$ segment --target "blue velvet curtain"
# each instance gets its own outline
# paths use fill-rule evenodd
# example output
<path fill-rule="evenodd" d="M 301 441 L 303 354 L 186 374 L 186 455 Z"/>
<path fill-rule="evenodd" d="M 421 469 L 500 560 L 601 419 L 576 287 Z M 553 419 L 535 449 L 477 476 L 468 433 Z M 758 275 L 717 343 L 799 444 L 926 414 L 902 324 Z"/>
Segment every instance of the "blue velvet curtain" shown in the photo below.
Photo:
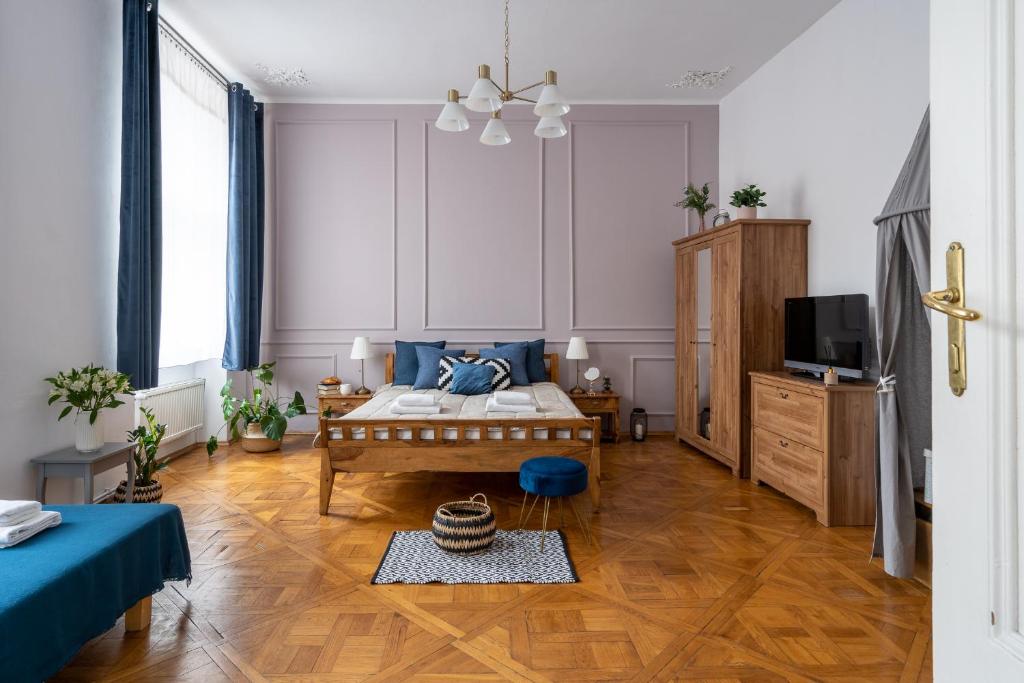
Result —
<path fill-rule="evenodd" d="M 123 68 L 120 225 L 117 298 L 117 368 L 130 376 L 134 388 L 149 388 L 157 385 L 160 331 L 161 273 L 161 187 L 159 61 L 157 23 L 158 17 L 157 0 L 123 0 Z"/>
<path fill-rule="evenodd" d="M 264 258 L 264 171 L 263 108 L 241 84 L 233 83 L 229 88 L 229 184 L 227 268 L 227 329 L 222 366 L 229 370 L 246 370 L 259 364 Z"/>

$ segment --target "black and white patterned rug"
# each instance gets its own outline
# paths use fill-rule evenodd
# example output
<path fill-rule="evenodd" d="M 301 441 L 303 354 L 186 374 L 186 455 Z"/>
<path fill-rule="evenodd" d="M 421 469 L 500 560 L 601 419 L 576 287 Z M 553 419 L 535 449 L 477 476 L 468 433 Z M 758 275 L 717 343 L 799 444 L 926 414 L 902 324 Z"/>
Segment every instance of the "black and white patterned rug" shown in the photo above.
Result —
<path fill-rule="evenodd" d="M 575 583 L 579 580 L 568 553 L 564 536 L 559 530 L 547 531 L 544 552 L 540 551 L 541 531 L 497 531 L 494 543 L 487 551 L 477 555 L 463 556 L 444 552 L 435 545 L 431 530 L 395 532 L 372 580 L 372 584 L 404 583 L 409 584 L 442 583 L 450 584 L 551 583 Z"/>

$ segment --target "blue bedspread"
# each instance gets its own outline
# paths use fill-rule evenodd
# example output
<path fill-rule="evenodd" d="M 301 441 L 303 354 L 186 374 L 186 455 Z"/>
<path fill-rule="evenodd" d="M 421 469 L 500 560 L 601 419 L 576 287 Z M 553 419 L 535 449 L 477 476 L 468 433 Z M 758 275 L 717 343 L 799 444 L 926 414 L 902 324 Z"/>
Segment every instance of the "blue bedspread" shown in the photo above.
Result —
<path fill-rule="evenodd" d="M 181 513 L 177 506 L 162 504 L 104 505 L 44 506 L 61 512 L 63 523 L 13 547 L 0 550 L 0 681 L 41 681 L 58 672 L 87 641 L 111 628 L 121 614 L 141 599 L 161 590 L 165 581 L 191 579 L 190 557 Z"/>

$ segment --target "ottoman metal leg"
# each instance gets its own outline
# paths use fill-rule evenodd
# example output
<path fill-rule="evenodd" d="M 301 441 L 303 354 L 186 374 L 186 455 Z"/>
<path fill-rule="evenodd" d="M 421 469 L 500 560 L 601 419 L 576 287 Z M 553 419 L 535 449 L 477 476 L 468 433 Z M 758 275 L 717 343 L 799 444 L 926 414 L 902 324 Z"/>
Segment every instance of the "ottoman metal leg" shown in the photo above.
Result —
<path fill-rule="evenodd" d="M 535 499 L 524 519 L 521 509 L 519 528 L 520 530 L 524 529 L 529 520 L 532 515 L 533 511 L 540 499 L 540 495 L 537 495 Z M 524 495 L 523 507 L 525 510 L 526 499 L 527 495 Z"/>
<path fill-rule="evenodd" d="M 544 551 L 546 532 L 547 525 L 550 507 L 550 497 L 545 497 L 545 502 L 542 523 L 542 533 L 540 545 L 540 552 Z"/>

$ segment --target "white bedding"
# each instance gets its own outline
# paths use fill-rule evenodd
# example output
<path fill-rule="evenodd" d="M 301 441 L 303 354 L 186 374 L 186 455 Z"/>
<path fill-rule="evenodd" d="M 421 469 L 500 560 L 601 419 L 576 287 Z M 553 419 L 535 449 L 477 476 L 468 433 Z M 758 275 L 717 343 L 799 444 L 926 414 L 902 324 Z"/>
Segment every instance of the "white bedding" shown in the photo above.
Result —
<path fill-rule="evenodd" d="M 463 419 L 553 419 L 580 418 L 584 417 L 566 393 L 555 383 L 543 382 L 521 387 L 513 387 L 517 391 L 529 393 L 537 407 L 537 413 L 522 415 L 510 412 L 488 412 L 485 407 L 490 394 L 470 396 L 452 394 L 445 390 L 413 390 L 410 385 L 386 385 L 377 391 L 369 401 L 345 416 L 341 420 L 377 419 L 439 422 Z M 398 415 L 391 412 L 391 404 L 400 395 L 409 393 L 434 395 L 441 406 L 441 413 L 432 415 L 415 413 Z M 457 427 L 453 426 L 442 430 L 444 439 L 457 439 Z M 398 429 L 395 434 L 399 440 L 411 440 L 412 429 Z M 486 439 L 501 440 L 501 428 L 488 428 Z M 549 439 L 548 428 L 534 428 L 534 439 Z M 569 429 L 556 429 L 554 439 L 570 439 L 571 434 Z M 526 439 L 525 430 L 514 427 L 509 437 L 513 439 Z M 466 438 L 476 440 L 481 438 L 479 429 L 471 428 L 465 431 Z M 385 441 L 388 437 L 387 429 L 375 429 L 375 439 Z M 333 427 L 329 430 L 332 441 L 343 438 L 340 428 Z M 365 439 L 364 429 L 356 429 L 352 431 L 353 440 Z M 421 430 L 420 438 L 426 440 L 433 438 L 433 430 Z M 591 429 L 580 430 L 580 439 L 591 439 Z"/>

